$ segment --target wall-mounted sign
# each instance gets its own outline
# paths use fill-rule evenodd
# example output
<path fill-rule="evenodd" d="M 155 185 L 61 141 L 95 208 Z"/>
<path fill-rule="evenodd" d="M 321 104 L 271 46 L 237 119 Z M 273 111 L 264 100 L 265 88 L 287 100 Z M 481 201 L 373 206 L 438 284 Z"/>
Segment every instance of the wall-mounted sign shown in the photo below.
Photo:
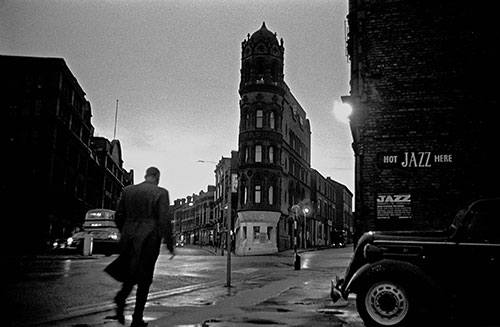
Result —
<path fill-rule="evenodd" d="M 398 167 L 405 168 L 429 168 L 443 164 L 452 164 L 455 159 L 453 154 L 436 153 L 429 151 L 406 151 L 408 152 L 390 153 L 379 153 L 377 157 L 378 165 L 384 168 Z"/>
<path fill-rule="evenodd" d="M 231 176 L 231 192 L 233 193 L 237 193 L 238 185 L 238 175 L 236 173 L 232 173 Z"/>
<path fill-rule="evenodd" d="M 397 193 L 378 193 L 377 196 L 377 219 L 392 219 L 396 218 L 399 219 L 407 219 L 412 217 L 411 212 L 411 194 Z"/>

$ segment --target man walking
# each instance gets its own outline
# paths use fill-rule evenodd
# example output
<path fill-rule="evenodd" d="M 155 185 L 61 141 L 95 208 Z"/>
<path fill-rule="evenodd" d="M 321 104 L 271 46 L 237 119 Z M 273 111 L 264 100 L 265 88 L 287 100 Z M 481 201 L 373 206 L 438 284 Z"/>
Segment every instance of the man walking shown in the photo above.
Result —
<path fill-rule="evenodd" d="M 145 179 L 142 183 L 125 187 L 121 198 L 118 204 L 115 216 L 115 221 L 121 233 L 120 246 L 120 257 L 116 260 L 122 260 L 127 271 L 124 278 L 122 287 L 115 297 L 115 302 L 117 306 L 117 320 L 124 325 L 124 310 L 126 300 L 135 285 L 137 285 L 136 300 L 131 327 L 143 327 L 148 325 L 143 320 L 143 314 L 153 276 L 155 264 L 159 255 L 162 236 L 169 251 L 174 255 L 174 246 L 171 223 L 169 216 L 169 194 L 167 190 L 158 186 L 161 172 L 155 167 L 151 167 L 146 170 Z"/>

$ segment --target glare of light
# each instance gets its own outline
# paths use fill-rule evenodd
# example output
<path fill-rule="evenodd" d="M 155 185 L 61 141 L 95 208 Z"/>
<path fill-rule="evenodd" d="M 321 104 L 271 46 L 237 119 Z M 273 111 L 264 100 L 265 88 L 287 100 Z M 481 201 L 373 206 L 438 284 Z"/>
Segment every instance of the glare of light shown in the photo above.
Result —
<path fill-rule="evenodd" d="M 337 120 L 343 123 L 348 123 L 350 120 L 349 116 L 350 116 L 352 112 L 352 108 L 349 104 L 336 101 L 334 103 L 334 109 L 333 107 L 334 114 Z"/>

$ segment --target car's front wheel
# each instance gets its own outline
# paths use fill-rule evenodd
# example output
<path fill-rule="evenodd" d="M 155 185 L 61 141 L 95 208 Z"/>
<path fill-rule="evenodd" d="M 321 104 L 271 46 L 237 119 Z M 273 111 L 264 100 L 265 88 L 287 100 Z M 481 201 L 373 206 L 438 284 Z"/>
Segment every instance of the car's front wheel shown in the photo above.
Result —
<path fill-rule="evenodd" d="M 407 283 L 399 281 L 395 281 L 388 279 L 379 279 L 367 284 L 357 293 L 356 302 L 357 309 L 366 326 L 371 327 L 391 326 L 396 327 L 409 326 L 414 322 L 413 320 L 416 302 L 415 304 L 410 297 L 412 293 Z"/>

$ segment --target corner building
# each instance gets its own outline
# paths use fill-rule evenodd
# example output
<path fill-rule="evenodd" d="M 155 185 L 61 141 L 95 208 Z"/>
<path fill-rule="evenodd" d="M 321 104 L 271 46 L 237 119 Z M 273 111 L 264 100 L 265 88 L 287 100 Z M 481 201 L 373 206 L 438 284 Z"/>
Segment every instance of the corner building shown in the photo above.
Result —
<path fill-rule="evenodd" d="M 235 252 L 239 255 L 252 255 L 278 252 L 279 250 L 291 248 L 293 236 L 293 221 L 288 217 L 293 216 L 290 208 L 295 204 L 308 205 L 310 200 L 310 160 L 311 138 L 310 124 L 305 112 L 293 95 L 284 80 L 284 48 L 282 38 L 279 43 L 275 34 L 269 31 L 264 22 L 262 27 L 242 42 L 241 77 L 239 90 L 240 98 L 240 115 L 238 161 L 238 207 L 235 228 Z"/>
<path fill-rule="evenodd" d="M 449 226 L 457 210 L 482 197 L 499 196 L 500 172 L 495 154 L 498 150 L 498 123 L 499 97 L 495 78 L 499 73 L 500 49 L 495 45 L 500 41 L 499 20 L 492 4 L 473 5 L 454 1 L 412 1 L 408 0 L 386 1 L 349 0 L 347 51 L 351 64 L 350 96 L 342 99 L 352 105 L 351 126 L 355 159 L 356 237 L 369 230 L 441 229 Z"/>

